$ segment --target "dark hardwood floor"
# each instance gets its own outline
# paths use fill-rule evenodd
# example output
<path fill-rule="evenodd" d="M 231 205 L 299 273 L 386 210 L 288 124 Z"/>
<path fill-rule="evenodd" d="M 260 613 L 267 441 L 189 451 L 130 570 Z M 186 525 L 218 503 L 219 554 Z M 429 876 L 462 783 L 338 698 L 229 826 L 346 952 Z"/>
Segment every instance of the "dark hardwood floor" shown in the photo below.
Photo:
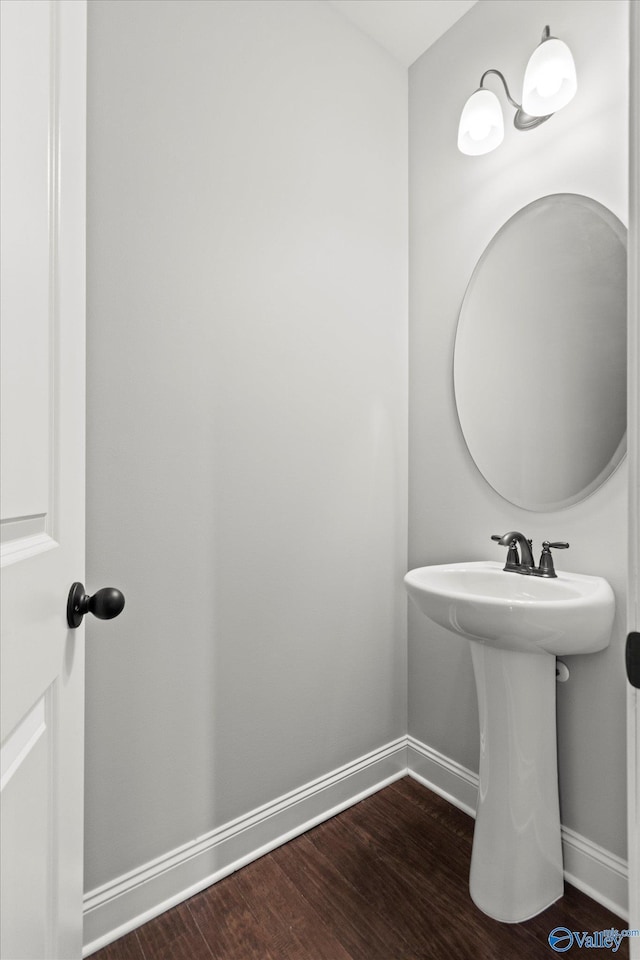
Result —
<path fill-rule="evenodd" d="M 407 776 L 256 861 L 93 955 L 95 960 L 423 960 L 533 960 L 561 956 L 549 947 L 548 933 L 557 926 L 591 932 L 613 928 L 625 930 L 628 924 L 568 884 L 563 898 L 539 916 L 523 924 L 501 924 L 485 916 L 471 902 L 467 888 L 474 820 Z M 585 953 L 587 957 L 629 957 L 626 940 L 615 953 L 609 948 L 580 948 L 575 942 L 566 956 Z"/>

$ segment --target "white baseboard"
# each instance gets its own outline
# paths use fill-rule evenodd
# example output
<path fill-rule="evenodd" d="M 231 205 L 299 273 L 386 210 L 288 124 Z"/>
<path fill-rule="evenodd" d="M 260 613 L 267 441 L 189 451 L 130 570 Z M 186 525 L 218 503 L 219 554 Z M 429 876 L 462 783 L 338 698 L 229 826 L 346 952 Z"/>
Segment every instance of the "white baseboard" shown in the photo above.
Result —
<path fill-rule="evenodd" d="M 84 898 L 84 957 L 88 956 L 128 932 L 266 853 L 407 774 L 407 739 L 402 737 L 330 773 L 194 840 L 86 894 Z"/>
<path fill-rule="evenodd" d="M 84 957 L 88 956 L 130 931 L 275 848 L 407 774 L 470 815 L 475 816 L 479 775 L 412 737 L 402 737 L 346 765 L 140 867 L 86 894 L 84 900 Z M 625 861 L 571 830 L 562 827 L 562 838 L 566 880 L 623 918 L 627 919 L 628 869 Z"/>
<path fill-rule="evenodd" d="M 624 919 L 628 921 L 628 868 L 627 861 L 613 854 L 574 831 L 562 826 L 562 837 L 565 880 Z"/>
<path fill-rule="evenodd" d="M 410 736 L 407 738 L 408 754 L 408 774 L 428 788 L 468 814 L 475 818 L 478 788 L 478 775 L 432 748 Z"/>
<path fill-rule="evenodd" d="M 624 919 L 628 920 L 628 870 L 626 861 L 563 825 L 562 830 L 562 840 L 565 880 Z M 477 803 L 478 775 L 435 750 L 412 737 L 408 737 L 408 774 L 474 818 Z"/>

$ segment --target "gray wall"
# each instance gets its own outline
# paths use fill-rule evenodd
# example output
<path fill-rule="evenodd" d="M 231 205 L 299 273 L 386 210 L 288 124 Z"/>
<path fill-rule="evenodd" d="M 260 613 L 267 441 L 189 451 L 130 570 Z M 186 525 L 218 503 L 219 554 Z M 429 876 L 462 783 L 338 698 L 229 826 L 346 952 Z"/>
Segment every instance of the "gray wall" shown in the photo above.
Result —
<path fill-rule="evenodd" d="M 112 624 L 88 624 L 86 888 L 94 888 L 406 732 L 405 598 L 400 583 L 406 564 L 406 72 L 320 0 L 215 0 L 91 0 L 89 5 L 88 386 L 88 585 L 119 584 L 128 596 L 125 614 Z M 535 539 L 567 538 L 566 568 L 606 576 L 617 593 L 618 617 L 610 650 L 570 661 L 571 680 L 557 689 L 563 823 L 624 857 L 625 740 L 623 650 L 625 589 L 626 479 L 624 466 L 589 501 L 552 514 L 532 514 L 507 504 L 481 479 L 466 450 L 455 415 L 451 368 L 457 314 L 471 270 L 492 235 L 517 209 L 543 194 L 568 191 L 592 195 L 626 221 L 626 3 L 618 0 L 482 0 L 410 69 L 411 296 L 410 565 L 497 555 L 489 534 L 516 526 Z M 538 131 L 519 135 L 508 126 L 502 148 L 484 158 L 462 157 L 455 146 L 459 110 L 486 67 L 502 68 L 517 91 L 529 54 L 546 22 L 575 52 L 580 84 L 578 99 Z M 470 769 L 478 769 L 477 705 L 468 646 L 410 610 L 409 733 Z"/>
<path fill-rule="evenodd" d="M 452 385 L 452 359 L 457 316 L 469 277 L 483 249 L 501 225 L 522 206 L 543 195 L 559 192 L 581 193 L 599 200 L 627 223 L 627 3 L 614 0 L 540 0 L 517 2 L 482 0 L 410 68 L 410 437 L 409 566 L 466 559 L 500 558 L 502 551 L 488 537 L 514 528 L 524 531 L 539 546 L 542 539 L 567 539 L 571 550 L 559 556 L 558 567 L 607 577 L 617 596 L 617 617 L 610 649 L 597 655 L 569 658 L 570 681 L 558 687 L 558 724 L 561 809 L 564 824 L 619 856 L 625 856 L 625 684 L 623 661 L 626 567 L 626 473 L 624 464 L 588 501 L 553 513 L 532 513 L 508 504 L 487 485 L 468 455 L 457 420 Z M 468 643 L 434 626 L 411 608 L 409 634 L 409 733 L 471 770 L 477 770 L 479 749 L 476 695 Z M 518 134 L 511 125 L 512 112 L 500 94 L 505 110 L 505 139 L 499 150 L 479 158 L 463 156 L 456 148 L 457 124 L 462 106 L 487 68 L 500 68 L 518 99 L 525 65 L 546 24 L 570 45 L 577 64 L 579 92 L 572 104 L 537 130 Z M 503 376 L 505 399 L 517 394 L 517 374 Z M 489 355 L 477 358 L 490 378 L 496 376 Z"/>
<path fill-rule="evenodd" d="M 88 283 L 88 586 L 120 585 L 128 598 L 124 614 L 111 624 L 89 623 L 87 634 L 86 888 L 99 885 L 401 735 L 406 731 L 406 602 L 400 581 L 406 565 L 407 281 L 407 72 L 322 1 L 93 0 L 89 5 Z"/>

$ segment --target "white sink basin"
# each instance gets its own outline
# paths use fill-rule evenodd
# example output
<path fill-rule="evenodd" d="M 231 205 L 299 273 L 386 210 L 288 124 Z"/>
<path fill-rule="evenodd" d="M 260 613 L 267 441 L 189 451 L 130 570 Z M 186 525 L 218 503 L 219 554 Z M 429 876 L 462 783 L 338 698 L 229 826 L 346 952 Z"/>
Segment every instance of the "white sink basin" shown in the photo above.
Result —
<path fill-rule="evenodd" d="M 614 594 L 607 581 L 599 577 L 560 572 L 554 580 L 503 571 L 503 564 L 493 561 L 473 561 L 421 567 L 406 573 L 405 582 L 409 594 L 426 616 L 436 623 L 472 640 L 499 648 L 527 652 L 549 653 L 557 656 L 597 652 L 608 646 L 615 608 Z"/>
<path fill-rule="evenodd" d="M 428 566 L 412 570 L 404 578 L 410 595 L 428 619 L 470 640 L 479 711 L 480 739 L 479 786 L 470 874 L 470 895 L 477 906 L 491 917 L 504 922 L 522 922 L 543 911 L 563 894 L 563 871 L 557 771 L 556 714 L 556 655 L 593 653 L 608 646 L 614 614 L 614 594 L 606 579 L 562 572 L 552 580 L 503 571 L 503 564 L 491 560 Z"/>

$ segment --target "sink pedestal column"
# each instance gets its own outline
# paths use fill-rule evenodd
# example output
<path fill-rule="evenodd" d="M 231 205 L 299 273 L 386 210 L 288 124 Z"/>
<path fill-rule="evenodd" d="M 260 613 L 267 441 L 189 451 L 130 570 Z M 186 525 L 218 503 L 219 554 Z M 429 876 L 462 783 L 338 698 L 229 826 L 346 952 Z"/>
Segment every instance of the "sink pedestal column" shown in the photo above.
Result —
<path fill-rule="evenodd" d="M 470 873 L 470 894 L 475 904 L 488 915 L 503 922 L 521 922 L 543 911 L 563 895 L 563 872 L 558 793 L 556 724 L 556 661 L 554 655 L 521 652 L 496 648 L 474 641 L 471 645 L 479 708 L 480 738 L 479 794 Z"/>

